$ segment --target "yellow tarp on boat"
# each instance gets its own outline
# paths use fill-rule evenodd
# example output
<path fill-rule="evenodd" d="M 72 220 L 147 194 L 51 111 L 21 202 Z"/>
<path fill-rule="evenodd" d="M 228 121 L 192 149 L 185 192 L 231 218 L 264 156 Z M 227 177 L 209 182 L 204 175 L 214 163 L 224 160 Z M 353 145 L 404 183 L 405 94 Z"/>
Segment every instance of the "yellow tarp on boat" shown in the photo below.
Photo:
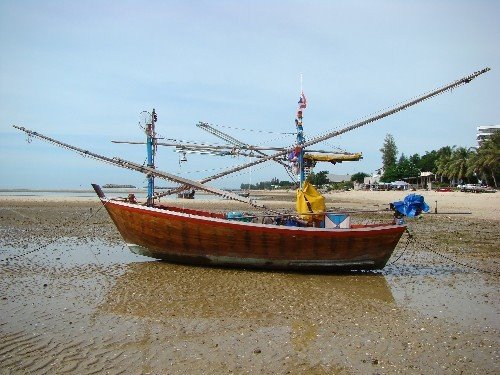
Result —
<path fill-rule="evenodd" d="M 301 219 L 309 221 L 319 220 L 323 220 L 324 212 L 326 211 L 325 198 L 317 191 L 313 185 L 306 181 L 302 189 L 297 189 L 297 195 L 296 208 L 299 215 L 301 215 Z M 317 213 L 320 215 L 310 215 L 313 213 Z"/>
<path fill-rule="evenodd" d="M 316 161 L 331 162 L 333 163 L 345 161 L 357 161 L 361 159 L 362 155 L 361 153 L 347 154 L 323 154 L 309 153 L 304 154 L 304 159 Z"/>

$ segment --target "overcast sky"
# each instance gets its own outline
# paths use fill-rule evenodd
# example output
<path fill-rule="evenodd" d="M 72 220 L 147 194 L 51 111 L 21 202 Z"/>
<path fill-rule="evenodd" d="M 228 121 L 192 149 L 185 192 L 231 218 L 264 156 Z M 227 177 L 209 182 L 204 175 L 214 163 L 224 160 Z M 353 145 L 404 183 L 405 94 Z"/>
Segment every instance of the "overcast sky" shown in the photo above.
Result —
<path fill-rule="evenodd" d="M 87 159 L 37 140 L 28 144 L 24 134 L 12 128 L 14 123 L 71 144 L 109 156 L 117 156 L 141 163 L 146 157 L 145 146 L 111 144 L 112 139 L 142 141 L 145 135 L 138 126 L 141 111 L 156 109 L 158 115 L 157 132 L 166 138 L 221 143 L 218 139 L 198 129 L 195 123 L 203 121 L 226 127 L 220 129 L 248 143 L 272 146 L 287 146 L 294 142 L 293 136 L 281 134 L 295 131 L 294 118 L 300 91 L 300 73 L 308 103 L 304 119 L 304 130 L 308 138 L 343 126 L 352 121 L 456 80 L 485 67 L 493 69 L 467 85 L 427 101 L 403 112 L 332 139 L 315 147 L 364 153 L 364 160 L 336 165 L 318 164 L 315 170 L 343 174 L 361 171 L 371 173 L 381 165 L 380 148 L 387 133 L 393 135 L 399 150 L 407 155 L 429 151 L 446 145 L 475 146 L 476 126 L 499 124 L 500 58 L 500 1 L 206 1 L 44 1 L 2 0 L 0 6 L 0 188 L 66 188 L 89 187 L 90 182 L 146 185 L 144 176 Z M 188 155 L 188 163 L 179 164 L 179 154 L 161 147 L 157 156 L 157 168 L 198 180 L 224 168 L 246 162 L 245 158 Z M 241 182 L 256 182 L 274 177 L 288 179 L 282 167 L 267 163 L 248 171 L 213 183 L 220 187 L 238 187 Z"/>

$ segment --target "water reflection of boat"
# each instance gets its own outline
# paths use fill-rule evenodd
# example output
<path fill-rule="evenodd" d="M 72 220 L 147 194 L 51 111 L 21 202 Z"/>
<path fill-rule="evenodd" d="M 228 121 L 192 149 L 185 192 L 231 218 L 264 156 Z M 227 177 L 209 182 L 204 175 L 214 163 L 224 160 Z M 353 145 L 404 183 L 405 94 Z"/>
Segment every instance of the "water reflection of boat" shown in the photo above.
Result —
<path fill-rule="evenodd" d="M 305 306 L 315 306 L 326 314 L 330 314 L 331 305 L 345 303 L 352 308 L 356 308 L 356 304 L 363 305 L 363 309 L 376 309 L 376 302 L 394 303 L 393 296 L 384 276 L 371 274 L 329 275 L 317 275 L 252 271 L 238 272 L 237 270 L 174 265 L 162 262 L 129 263 L 125 272 L 117 278 L 100 309 L 114 314 L 153 318 L 223 318 L 228 317 L 250 319 L 271 318 L 278 313 L 293 316 Z"/>

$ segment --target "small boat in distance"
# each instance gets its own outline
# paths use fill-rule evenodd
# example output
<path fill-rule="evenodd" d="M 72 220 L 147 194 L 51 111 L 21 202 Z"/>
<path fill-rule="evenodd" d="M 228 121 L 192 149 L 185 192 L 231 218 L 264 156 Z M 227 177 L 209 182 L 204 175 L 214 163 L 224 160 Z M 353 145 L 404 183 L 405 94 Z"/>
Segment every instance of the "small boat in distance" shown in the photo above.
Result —
<path fill-rule="evenodd" d="M 189 190 L 183 191 L 178 193 L 177 196 L 178 198 L 185 199 L 194 199 L 195 195 L 195 189 L 191 189 Z"/>

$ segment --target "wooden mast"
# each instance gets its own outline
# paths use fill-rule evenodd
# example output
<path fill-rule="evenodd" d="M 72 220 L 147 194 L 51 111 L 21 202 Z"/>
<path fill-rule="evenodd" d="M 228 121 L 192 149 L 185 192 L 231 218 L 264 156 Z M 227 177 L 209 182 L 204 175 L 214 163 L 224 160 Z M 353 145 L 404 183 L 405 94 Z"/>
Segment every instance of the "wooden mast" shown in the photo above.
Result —
<path fill-rule="evenodd" d="M 297 115 L 295 121 L 297 134 L 296 139 L 296 146 L 295 153 L 297 154 L 299 170 L 299 188 L 302 189 L 305 181 L 304 158 L 305 151 L 304 148 L 305 138 L 303 134 L 303 109 L 305 109 L 307 105 L 306 99 L 302 89 L 302 74 L 300 75 L 301 89 L 300 98 L 298 104 Z"/>

